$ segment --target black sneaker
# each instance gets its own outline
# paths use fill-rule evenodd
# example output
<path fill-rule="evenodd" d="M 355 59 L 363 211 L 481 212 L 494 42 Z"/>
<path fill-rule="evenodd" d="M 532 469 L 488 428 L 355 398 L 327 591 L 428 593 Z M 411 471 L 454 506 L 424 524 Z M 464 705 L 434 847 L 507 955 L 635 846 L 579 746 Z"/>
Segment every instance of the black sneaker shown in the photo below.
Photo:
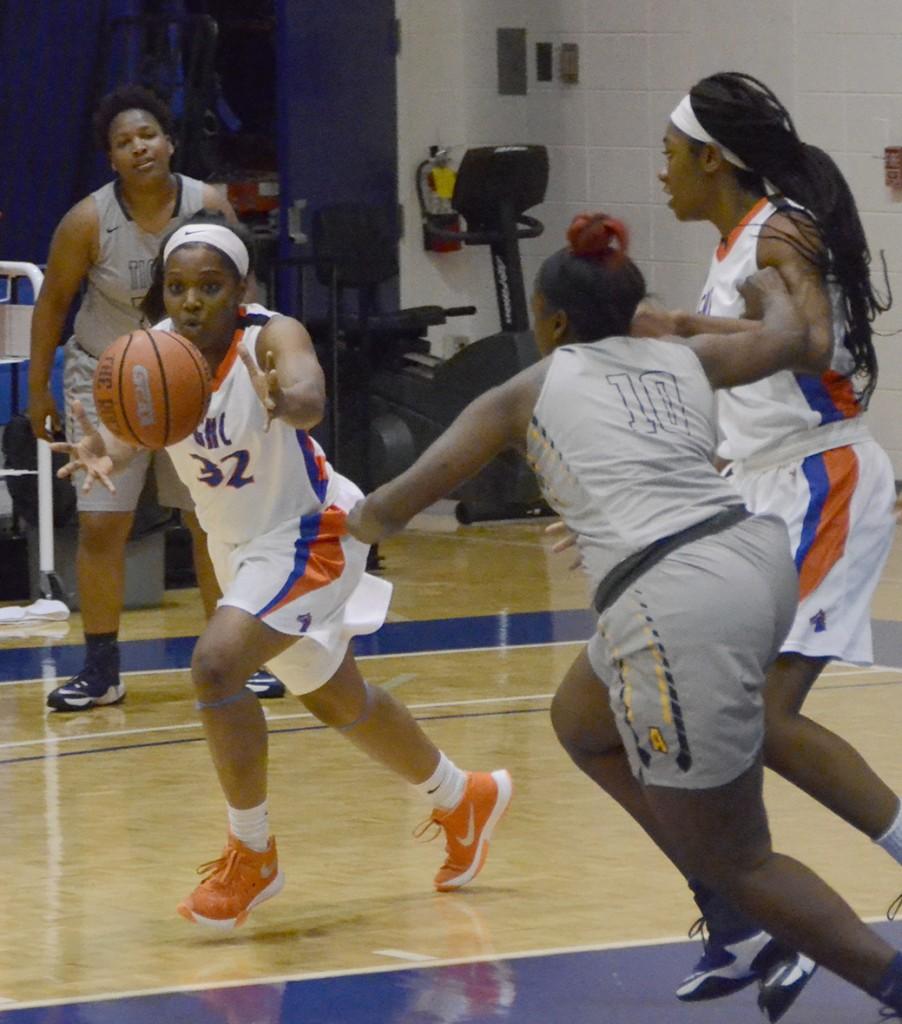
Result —
<path fill-rule="evenodd" d="M 47 697 L 46 703 L 48 707 L 56 711 L 72 712 L 87 710 L 95 706 L 117 704 L 124 700 L 126 692 L 125 687 L 118 675 L 97 681 L 85 678 L 84 669 L 66 683 L 50 692 Z"/>
<path fill-rule="evenodd" d="M 286 693 L 285 684 L 266 669 L 261 669 L 253 674 L 247 681 L 245 685 L 260 699 L 271 699 L 284 697 Z"/>
<path fill-rule="evenodd" d="M 757 981 L 762 981 L 779 961 L 787 955 L 787 951 L 764 931 L 754 931 L 725 943 L 713 935 L 707 935 L 704 919 L 699 919 L 690 930 L 690 938 L 700 934 L 703 944 L 703 954 L 690 973 L 677 988 L 675 994 L 682 1001 L 704 1001 L 723 997 L 738 991 Z"/>
<path fill-rule="evenodd" d="M 794 1003 L 817 969 L 817 963 L 800 953 L 791 953 L 777 963 L 761 982 L 759 987 L 758 1006 L 772 1024 L 781 1019 Z"/>

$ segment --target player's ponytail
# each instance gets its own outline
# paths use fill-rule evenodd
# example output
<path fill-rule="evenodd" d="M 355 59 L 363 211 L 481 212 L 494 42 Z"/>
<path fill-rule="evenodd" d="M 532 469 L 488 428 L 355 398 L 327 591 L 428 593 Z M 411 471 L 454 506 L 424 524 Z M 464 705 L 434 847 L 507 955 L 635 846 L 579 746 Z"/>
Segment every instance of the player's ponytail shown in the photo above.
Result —
<path fill-rule="evenodd" d="M 640 271 L 629 257 L 629 231 L 623 222 L 604 213 L 592 213 L 575 216 L 567 232 L 568 245 L 545 260 L 537 276 L 536 287 L 543 297 L 547 308 L 563 310 L 567 315 L 572 340 L 587 341 L 610 336 L 627 334 L 637 306 L 646 293 L 645 281 Z"/>
<path fill-rule="evenodd" d="M 567 233 L 567 240 L 574 255 L 593 260 L 603 265 L 622 262 L 628 255 L 629 241 L 629 230 L 622 221 L 602 213 L 576 215 L 572 221 Z"/>
<path fill-rule="evenodd" d="M 794 222 L 799 237 L 784 238 L 830 282 L 838 286 L 845 323 L 844 343 L 854 360 L 854 369 L 860 380 L 860 399 L 865 406 L 877 380 L 877 362 L 872 340 L 871 322 L 889 306 L 889 300 L 878 297 L 869 281 L 871 256 L 852 192 L 835 161 L 821 149 L 802 141 L 786 108 L 766 85 L 750 75 L 737 72 L 721 72 L 702 79 L 690 91 L 691 107 L 700 124 L 718 144 L 737 155 L 748 169 L 735 171 L 740 186 L 763 195 L 769 182 L 771 189 L 804 208 L 808 215 L 791 209 L 784 211 Z"/>

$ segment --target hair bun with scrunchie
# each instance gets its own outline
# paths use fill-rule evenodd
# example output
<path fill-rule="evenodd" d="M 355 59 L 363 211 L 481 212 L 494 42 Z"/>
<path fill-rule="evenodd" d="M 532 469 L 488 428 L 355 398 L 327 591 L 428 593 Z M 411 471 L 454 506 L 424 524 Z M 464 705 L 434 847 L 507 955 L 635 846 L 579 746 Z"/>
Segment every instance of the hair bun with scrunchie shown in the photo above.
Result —
<path fill-rule="evenodd" d="M 619 262 L 627 257 L 629 245 L 629 231 L 622 221 L 602 213 L 585 213 L 575 216 L 567 232 L 567 240 L 574 255 L 602 264 L 606 264 L 611 261 Z"/>

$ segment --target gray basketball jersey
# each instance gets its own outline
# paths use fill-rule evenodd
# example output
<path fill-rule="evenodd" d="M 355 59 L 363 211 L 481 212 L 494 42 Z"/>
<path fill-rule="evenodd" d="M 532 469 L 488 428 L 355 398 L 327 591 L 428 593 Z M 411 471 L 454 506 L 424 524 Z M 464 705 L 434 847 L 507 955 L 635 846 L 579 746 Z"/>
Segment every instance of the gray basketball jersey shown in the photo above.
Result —
<path fill-rule="evenodd" d="M 118 179 L 108 183 L 92 194 L 97 207 L 99 223 L 99 256 L 88 272 L 86 289 L 74 322 L 74 335 L 79 345 L 97 358 L 118 337 L 134 329 L 142 322 L 139 307 L 150 285 L 153 261 L 157 258 L 162 240 L 171 228 L 203 208 L 203 182 L 181 175 L 176 175 L 178 189 L 173 216 L 163 230 L 155 234 L 145 232 L 132 220 L 120 198 Z"/>
<path fill-rule="evenodd" d="M 659 540 L 741 502 L 733 486 L 718 474 L 711 462 L 716 442 L 714 393 L 694 352 L 684 345 L 656 340 L 615 337 L 561 348 L 554 353 L 533 414 L 527 441 L 527 454 L 546 499 L 576 535 L 584 566 L 593 588 L 619 561 Z"/>

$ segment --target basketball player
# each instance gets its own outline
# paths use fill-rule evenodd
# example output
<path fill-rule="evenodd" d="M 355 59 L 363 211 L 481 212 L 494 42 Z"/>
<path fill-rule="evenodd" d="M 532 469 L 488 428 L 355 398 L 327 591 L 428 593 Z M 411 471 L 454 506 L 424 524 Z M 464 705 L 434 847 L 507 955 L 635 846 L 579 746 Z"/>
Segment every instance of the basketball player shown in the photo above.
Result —
<path fill-rule="evenodd" d="M 825 665 L 833 658 L 868 665 L 873 657 L 869 606 L 893 540 L 895 488 L 891 462 L 869 432 L 864 415 L 878 375 L 870 321 L 884 308 L 869 283 L 870 256 L 854 200 L 838 167 L 826 153 L 801 141 L 784 106 L 764 84 L 745 74 L 727 72 L 701 79 L 674 110 L 664 138 L 666 168 L 659 174 L 675 216 L 682 221 L 710 221 L 720 236 L 697 313 L 664 317 L 659 328 L 668 333 L 744 330 L 747 308 L 737 285 L 760 267 L 775 267 L 802 311 L 813 339 L 808 359 L 792 372 L 777 357 L 766 379 L 718 394 L 719 456 L 731 464 L 731 479 L 749 509 L 779 515 L 787 524 L 800 583 L 798 614 L 767 679 L 765 763 L 871 838 L 902 863 L 902 809 L 899 798 L 846 741 L 800 713 L 806 697 Z M 756 979 L 754 962 L 769 937 L 701 886 L 694 891 L 710 932 L 704 955 L 676 993 L 689 1001 L 720 996 Z"/>
<path fill-rule="evenodd" d="M 215 384 L 205 420 L 194 434 L 167 449 L 194 501 L 223 595 L 193 652 L 192 675 L 210 752 L 228 805 L 229 837 L 225 852 L 178 910 L 187 919 L 224 930 L 240 925 L 253 907 L 279 893 L 284 881 L 267 823 L 267 728 L 260 705 L 242 683 L 261 663 L 270 662 L 308 709 L 371 757 L 415 786 L 433 805 L 431 821 L 446 833 L 447 858 L 434 880 L 440 892 L 470 883 L 483 866 L 491 836 L 511 797 L 511 781 L 508 772 L 465 773 L 436 748 L 410 714 L 390 693 L 363 681 L 349 645 L 352 635 L 376 631 L 385 619 L 392 586 L 365 572 L 368 546 L 345 534 L 346 511 L 363 496 L 353 483 L 333 471 L 308 431 L 321 420 L 324 409 L 324 378 L 308 333 L 298 321 L 242 301 L 250 268 L 249 252 L 236 227 L 198 217 L 176 230 L 166 243 L 144 306 L 155 317 L 164 305 L 168 318 L 159 326 L 178 331 L 205 354 Z M 80 405 L 75 407 L 84 433 L 79 442 L 54 446 L 70 453 L 71 462 L 61 473 L 86 470 L 86 485 L 98 478 L 115 494 L 109 475 L 124 470 L 137 453 L 105 431 L 91 428 Z"/>
<path fill-rule="evenodd" d="M 575 535 L 600 615 L 596 633 L 567 674 L 552 703 L 552 721 L 560 741 L 577 766 L 622 804 L 685 874 L 702 880 L 779 938 L 896 1009 L 902 1009 L 902 956 L 859 920 L 848 905 L 808 868 L 772 850 L 762 794 L 765 674 L 794 619 L 798 586 L 784 522 L 771 514 L 749 515 L 732 486 L 711 465 L 716 436 L 713 387 L 746 384 L 778 368 L 801 369 L 815 344 L 774 269 L 766 269 L 741 288 L 741 295 L 763 308 L 763 318 L 731 336 L 699 335 L 681 343 L 625 338 L 645 289 L 641 273 L 626 256 L 627 236 L 622 224 L 597 214 L 575 219 L 569 234 L 571 246 L 546 259 L 538 275 L 532 309 L 542 361 L 474 401 L 410 469 L 351 509 L 347 529 L 362 540 L 372 543 L 398 530 L 416 513 L 450 491 L 509 445 L 525 449 L 547 499 Z"/>
<path fill-rule="evenodd" d="M 222 211 L 235 220 L 230 204 L 211 186 L 169 170 L 173 149 L 170 112 L 153 92 L 128 84 L 103 97 L 94 116 L 96 143 L 108 156 L 116 178 L 75 205 L 61 220 L 52 239 L 45 278 L 34 308 L 29 375 L 29 416 L 35 436 L 47 439 L 61 428 L 61 419 L 48 383 L 55 353 L 74 297 L 85 289 L 65 351 L 64 385 L 67 402 L 77 397 L 93 419 L 92 379 L 98 357 L 116 338 L 136 328 L 141 320 L 139 305 L 147 289 L 160 241 L 174 225 L 204 207 Z M 77 582 L 85 634 L 86 658 L 84 666 L 73 678 L 50 693 L 46 703 L 56 711 L 78 711 L 123 700 L 126 692 L 119 673 L 118 633 L 124 590 L 126 544 L 149 467 L 153 462 L 160 505 L 180 509 L 192 536 L 198 580 L 207 615 L 212 613 L 219 595 L 207 554 L 205 538 L 193 512 L 188 492 L 176 477 L 166 454 L 142 454 L 119 481 L 115 496 L 99 488 L 90 493 L 78 492 L 79 526 L 76 559 Z M 264 670 L 247 682 L 260 697 L 278 697 L 285 692 L 280 681 Z M 67 407 L 66 436 L 77 439 L 78 424 Z"/>

